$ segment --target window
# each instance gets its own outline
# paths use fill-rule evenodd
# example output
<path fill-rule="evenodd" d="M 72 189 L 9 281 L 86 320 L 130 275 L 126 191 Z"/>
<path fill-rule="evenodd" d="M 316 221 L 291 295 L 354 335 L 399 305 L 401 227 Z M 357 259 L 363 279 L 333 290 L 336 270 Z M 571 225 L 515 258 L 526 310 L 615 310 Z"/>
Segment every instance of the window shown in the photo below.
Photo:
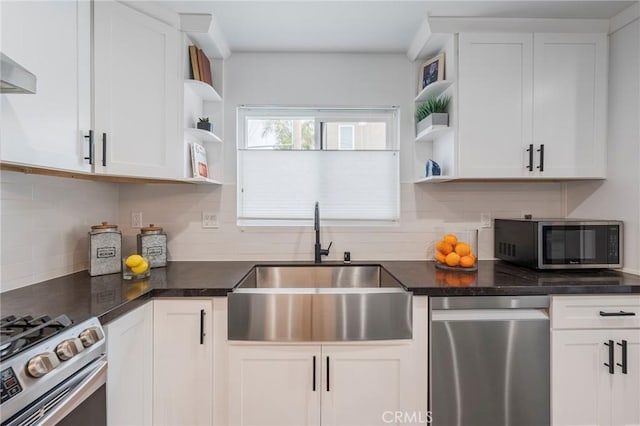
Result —
<path fill-rule="evenodd" d="M 319 201 L 322 221 L 333 225 L 374 224 L 389 224 L 399 221 L 399 181 L 398 112 L 396 108 L 309 108 L 239 107 L 238 112 L 238 224 L 243 226 L 252 225 L 312 225 L 314 202 Z"/>
<path fill-rule="evenodd" d="M 339 144 L 339 149 L 354 149 L 354 125 L 338 125 L 338 129 L 339 133 L 338 137 L 339 141 L 338 146 Z"/>

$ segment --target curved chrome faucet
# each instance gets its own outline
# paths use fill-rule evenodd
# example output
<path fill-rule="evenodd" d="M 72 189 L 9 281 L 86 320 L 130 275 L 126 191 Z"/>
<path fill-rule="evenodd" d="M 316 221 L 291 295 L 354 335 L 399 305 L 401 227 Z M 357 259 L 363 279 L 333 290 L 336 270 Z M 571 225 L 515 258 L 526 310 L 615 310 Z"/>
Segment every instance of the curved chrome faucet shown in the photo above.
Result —
<path fill-rule="evenodd" d="M 319 202 L 315 202 L 314 219 L 315 243 L 314 247 L 315 251 L 314 258 L 314 263 L 319 264 L 322 260 L 322 256 L 328 256 L 329 254 L 332 243 L 332 240 L 327 248 L 328 249 L 322 249 L 320 238 L 320 225 L 319 206 Z"/>

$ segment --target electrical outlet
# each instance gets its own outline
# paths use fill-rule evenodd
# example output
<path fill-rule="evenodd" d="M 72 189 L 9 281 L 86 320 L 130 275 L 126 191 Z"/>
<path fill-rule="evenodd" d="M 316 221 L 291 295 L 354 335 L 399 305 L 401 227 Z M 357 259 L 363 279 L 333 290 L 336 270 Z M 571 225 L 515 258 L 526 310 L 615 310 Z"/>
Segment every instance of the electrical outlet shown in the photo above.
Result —
<path fill-rule="evenodd" d="M 491 228 L 492 226 L 492 218 L 491 213 L 481 213 L 481 227 L 484 228 Z"/>
<path fill-rule="evenodd" d="M 134 228 L 141 228 L 142 226 L 142 212 L 132 212 L 131 215 L 131 227 Z"/>
<path fill-rule="evenodd" d="M 202 212 L 202 228 L 218 228 L 218 226 L 217 215 L 214 213 L 206 212 Z"/>

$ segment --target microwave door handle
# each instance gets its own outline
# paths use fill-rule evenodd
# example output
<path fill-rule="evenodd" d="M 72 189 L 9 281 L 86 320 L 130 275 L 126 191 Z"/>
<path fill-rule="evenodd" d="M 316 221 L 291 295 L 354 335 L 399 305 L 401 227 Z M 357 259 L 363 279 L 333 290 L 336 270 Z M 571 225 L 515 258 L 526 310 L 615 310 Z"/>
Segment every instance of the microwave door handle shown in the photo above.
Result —
<path fill-rule="evenodd" d="M 55 425 L 59 422 L 101 387 L 106 384 L 107 376 L 107 365 L 106 356 L 103 355 L 100 360 L 96 361 L 99 364 L 94 368 L 92 372 L 73 388 L 68 395 L 64 397 L 60 402 L 49 411 L 41 418 L 38 424 L 44 426 Z"/>

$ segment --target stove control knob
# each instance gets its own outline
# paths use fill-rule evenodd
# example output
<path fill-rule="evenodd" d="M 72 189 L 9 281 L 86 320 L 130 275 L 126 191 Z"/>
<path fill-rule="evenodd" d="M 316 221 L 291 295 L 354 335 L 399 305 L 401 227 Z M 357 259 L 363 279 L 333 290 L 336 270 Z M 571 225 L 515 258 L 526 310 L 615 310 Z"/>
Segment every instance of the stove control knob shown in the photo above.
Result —
<path fill-rule="evenodd" d="M 84 346 L 80 338 L 74 338 L 66 340 L 59 344 L 56 348 L 56 354 L 60 360 L 65 361 L 75 356 L 80 352 L 84 350 Z"/>
<path fill-rule="evenodd" d="M 48 352 L 37 355 L 29 360 L 27 367 L 27 371 L 30 376 L 37 378 L 43 376 L 51 371 L 57 367 L 61 363 L 53 352 Z"/>
<path fill-rule="evenodd" d="M 91 346 L 99 341 L 104 338 L 104 334 L 101 329 L 102 328 L 96 327 L 90 327 L 81 332 L 79 336 L 80 339 L 85 348 Z"/>

